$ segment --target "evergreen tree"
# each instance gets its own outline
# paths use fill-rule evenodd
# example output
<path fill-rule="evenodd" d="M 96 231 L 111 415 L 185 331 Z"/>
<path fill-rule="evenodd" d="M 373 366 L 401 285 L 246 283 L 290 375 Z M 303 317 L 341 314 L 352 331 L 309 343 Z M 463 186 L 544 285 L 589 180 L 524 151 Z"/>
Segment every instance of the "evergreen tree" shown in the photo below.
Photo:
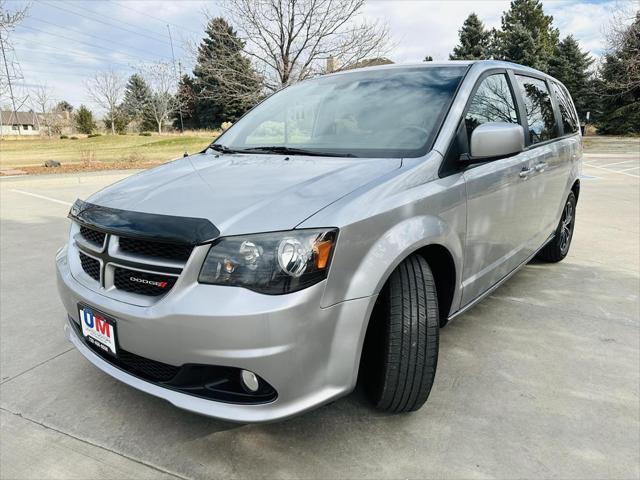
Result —
<path fill-rule="evenodd" d="M 152 96 L 150 87 L 144 78 L 140 74 L 136 73 L 129 77 L 125 90 L 124 98 L 120 108 L 121 114 L 125 116 L 127 124 L 134 121 L 139 131 L 155 129 L 154 121 L 149 111 L 149 104 Z M 116 127 L 121 120 L 116 119 Z"/>
<path fill-rule="evenodd" d="M 500 59 L 511 61 L 523 65 L 530 66 L 534 68 L 540 68 L 539 58 L 537 54 L 535 41 L 530 31 L 520 24 L 515 24 L 510 30 L 507 36 L 503 36 L 501 31 L 496 38 L 497 42 L 496 48 Z"/>
<path fill-rule="evenodd" d="M 433 57 L 431 55 L 427 55 L 423 60 L 423 62 L 428 62 L 433 61 Z"/>
<path fill-rule="evenodd" d="M 453 52 L 449 56 L 449 60 L 468 60 L 485 59 L 490 58 L 489 50 L 490 42 L 490 33 L 485 28 L 483 23 L 475 13 L 471 13 L 465 20 L 462 27 L 459 31 L 459 45 L 454 48 Z"/>
<path fill-rule="evenodd" d="M 196 112 L 199 123 L 202 127 L 218 128 L 222 122 L 236 120 L 260 99 L 261 85 L 259 79 L 253 70 L 250 61 L 243 53 L 244 43 L 236 34 L 232 27 L 221 17 L 210 19 L 206 29 L 206 35 L 199 46 L 196 66 L 193 71 L 195 76 L 194 89 L 198 99 Z"/>
<path fill-rule="evenodd" d="M 59 102 L 58 103 L 54 110 L 58 111 L 59 112 L 67 112 L 71 113 L 72 112 L 74 107 L 68 102 L 63 100 Z"/>
<path fill-rule="evenodd" d="M 574 101 L 579 116 L 581 120 L 585 120 L 586 112 L 590 110 L 593 114 L 597 102 L 594 98 L 592 75 L 589 70 L 594 61 L 590 56 L 588 52 L 581 52 L 578 42 L 570 35 L 562 40 L 556 47 L 553 55 L 549 61 L 548 73 L 562 82 L 568 89 Z"/>
<path fill-rule="evenodd" d="M 602 115 L 598 125 L 599 131 L 606 134 L 640 134 L 640 10 L 636 15 L 634 22 L 620 35 L 618 46 L 605 56 L 600 72 L 602 89 L 601 88 Z"/>
<path fill-rule="evenodd" d="M 178 86 L 177 99 L 176 104 L 182 115 L 183 124 L 185 129 L 195 129 L 200 127 L 197 115 L 196 109 L 198 102 L 194 80 L 191 76 L 184 74 L 181 78 Z M 179 129 L 180 126 L 180 119 L 178 114 L 174 120 L 174 126 Z"/>
<path fill-rule="evenodd" d="M 86 134 L 91 134 L 97 127 L 93 117 L 93 113 L 84 105 L 80 105 L 79 109 L 77 111 L 74 116 L 75 121 L 78 132 Z"/>
<path fill-rule="evenodd" d="M 544 14 L 543 6 L 540 0 L 511 0 L 510 9 L 502 15 L 502 28 L 496 35 L 494 49 L 496 58 L 511 61 L 545 71 L 547 70 L 549 61 L 552 56 L 559 39 L 559 31 L 552 26 L 553 17 Z"/>
<path fill-rule="evenodd" d="M 151 90 L 145 79 L 140 74 L 136 73 L 129 77 L 125 90 L 124 98 L 122 104 L 124 112 L 131 117 L 135 117 L 140 114 L 147 104 L 151 95 Z"/>

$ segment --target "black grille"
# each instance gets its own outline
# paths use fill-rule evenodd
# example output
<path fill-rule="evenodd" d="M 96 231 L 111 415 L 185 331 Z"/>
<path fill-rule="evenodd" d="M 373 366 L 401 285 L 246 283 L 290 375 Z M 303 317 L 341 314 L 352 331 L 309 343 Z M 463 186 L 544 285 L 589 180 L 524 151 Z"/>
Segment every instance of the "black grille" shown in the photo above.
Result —
<path fill-rule="evenodd" d="M 99 247 L 103 247 L 106 234 L 102 232 L 97 231 L 84 226 L 80 226 L 80 232 L 81 236 L 90 243 L 95 245 Z"/>
<path fill-rule="evenodd" d="M 172 288 L 176 281 L 177 277 L 159 274 L 153 274 L 117 267 L 115 267 L 114 282 L 116 288 L 136 294 L 150 296 L 158 296 L 166 293 Z"/>
<path fill-rule="evenodd" d="M 85 272 L 86 273 L 93 278 L 98 281 L 100 280 L 100 265 L 99 261 L 93 258 L 88 256 L 81 252 L 79 252 L 80 259 L 82 267 Z"/>
<path fill-rule="evenodd" d="M 193 246 L 185 244 L 157 242 L 133 238 L 121 237 L 119 240 L 120 249 L 124 252 L 136 255 L 160 259 L 171 260 L 185 262 L 187 261 L 193 249 Z"/>
<path fill-rule="evenodd" d="M 180 367 L 170 365 L 143 357 L 137 355 L 120 349 L 118 353 L 117 363 L 124 364 L 125 369 L 133 372 L 146 379 L 154 381 L 168 381 L 175 377 L 180 369 Z"/>

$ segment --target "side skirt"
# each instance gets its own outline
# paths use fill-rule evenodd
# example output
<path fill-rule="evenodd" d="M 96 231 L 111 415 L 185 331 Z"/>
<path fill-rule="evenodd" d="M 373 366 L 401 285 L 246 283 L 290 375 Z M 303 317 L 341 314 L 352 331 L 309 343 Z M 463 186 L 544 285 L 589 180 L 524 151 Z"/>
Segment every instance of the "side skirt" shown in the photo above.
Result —
<path fill-rule="evenodd" d="M 466 312 L 486 297 L 492 293 L 525 265 L 529 263 L 538 253 L 541 250 L 555 237 L 555 232 L 549 236 L 549 237 L 533 254 L 528 257 L 520 264 L 491 287 L 466 305 L 448 317 L 448 321 L 449 321 Z"/>

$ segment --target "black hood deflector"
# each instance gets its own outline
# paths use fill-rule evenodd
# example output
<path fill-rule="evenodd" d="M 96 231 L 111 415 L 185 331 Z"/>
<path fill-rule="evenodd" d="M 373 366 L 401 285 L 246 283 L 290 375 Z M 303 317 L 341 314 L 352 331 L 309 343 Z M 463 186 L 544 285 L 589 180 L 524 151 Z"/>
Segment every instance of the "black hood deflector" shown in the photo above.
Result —
<path fill-rule="evenodd" d="M 210 242 L 219 237 L 220 232 L 208 219 L 155 214 L 116 209 L 93 204 L 77 199 L 67 216 L 81 225 L 110 234 L 174 243 L 197 245 Z"/>

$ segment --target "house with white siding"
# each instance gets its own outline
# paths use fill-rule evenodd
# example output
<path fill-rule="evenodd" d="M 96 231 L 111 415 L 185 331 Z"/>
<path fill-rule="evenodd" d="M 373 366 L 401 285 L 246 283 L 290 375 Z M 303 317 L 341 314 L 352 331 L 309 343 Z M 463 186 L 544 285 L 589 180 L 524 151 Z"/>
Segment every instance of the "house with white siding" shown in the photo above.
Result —
<path fill-rule="evenodd" d="M 0 111 L 0 133 L 2 136 L 21 135 L 40 135 L 40 122 L 36 113 L 32 111 L 20 111 L 16 112 L 10 111 Z"/>

